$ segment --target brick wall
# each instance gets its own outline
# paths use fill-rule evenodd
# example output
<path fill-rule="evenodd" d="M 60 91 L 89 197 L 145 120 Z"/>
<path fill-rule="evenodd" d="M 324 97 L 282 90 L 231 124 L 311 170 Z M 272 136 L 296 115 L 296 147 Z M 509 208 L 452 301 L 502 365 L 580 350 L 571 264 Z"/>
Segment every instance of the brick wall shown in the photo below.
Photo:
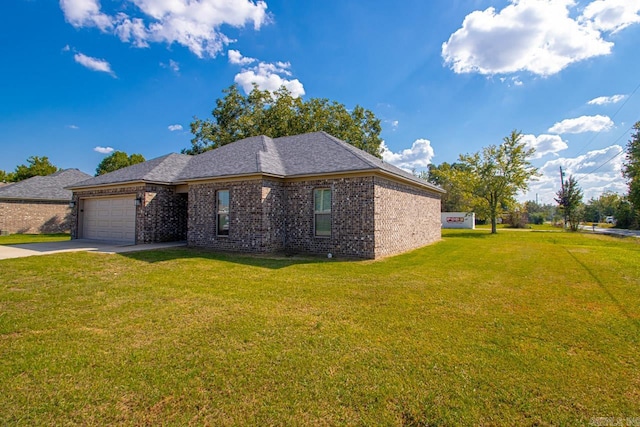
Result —
<path fill-rule="evenodd" d="M 188 219 L 188 242 L 190 246 L 206 247 L 218 250 L 224 250 L 240 252 L 267 252 L 274 249 L 269 241 L 268 225 L 264 221 L 262 204 L 263 196 L 263 179 L 190 185 L 189 200 L 193 201 L 189 204 Z M 217 190 L 229 190 L 229 234 L 224 236 L 218 236 L 216 228 L 216 194 Z"/>
<path fill-rule="evenodd" d="M 0 232 L 7 232 L 11 234 L 18 233 L 61 233 L 70 231 L 70 213 L 69 202 L 56 202 L 24 200 L 4 200 L 0 202 Z"/>
<path fill-rule="evenodd" d="M 265 253 L 284 250 L 288 252 L 366 258 L 375 258 L 399 253 L 427 245 L 440 239 L 440 198 L 438 194 L 385 179 L 366 177 L 283 182 L 275 180 L 262 179 L 194 185 L 190 186 L 189 198 L 192 202 L 189 207 L 188 238 L 189 245 L 225 251 Z M 317 238 L 314 233 L 314 189 L 329 187 L 332 191 L 331 218 L 331 236 Z M 217 190 L 228 190 L 230 195 L 230 228 L 228 236 L 216 236 L 216 194 Z"/>
<path fill-rule="evenodd" d="M 339 179 L 281 183 L 281 181 L 267 179 L 190 185 L 189 199 L 195 202 L 189 205 L 189 224 L 188 239 L 189 245 L 228 251 L 265 253 L 283 250 L 296 253 L 325 254 L 330 253 L 343 256 L 370 258 L 374 257 L 373 177 L 365 178 Z M 332 187 L 332 232 L 330 237 L 315 237 L 313 219 L 313 189 Z M 228 236 L 216 236 L 216 194 L 217 190 L 230 190 L 230 228 Z"/>
<path fill-rule="evenodd" d="M 261 205 L 262 207 L 262 248 L 268 252 L 281 251 L 285 250 L 287 229 L 286 222 L 286 192 L 284 184 L 279 181 L 265 179 L 262 183 Z"/>
<path fill-rule="evenodd" d="M 147 185 L 143 197 L 144 202 L 142 211 L 143 219 L 143 223 L 138 226 L 138 243 L 145 243 L 162 242 L 173 241 L 187 240 L 187 219 L 188 201 L 187 194 L 180 194 L 175 192 L 175 187 L 171 187 L 156 185 Z"/>
<path fill-rule="evenodd" d="M 285 185 L 287 204 L 287 228 L 286 247 L 287 251 L 316 254 L 331 254 L 341 256 L 368 258 L 374 258 L 374 177 L 361 177 L 305 181 L 301 182 L 289 182 Z M 331 217 L 331 237 L 315 237 L 314 232 L 314 191 L 318 188 L 331 188 L 332 192 Z"/>
<path fill-rule="evenodd" d="M 175 193 L 175 187 L 147 184 L 129 187 L 111 188 L 93 190 L 75 191 L 73 197 L 76 202 L 76 207 L 70 216 L 71 232 L 72 239 L 81 238 L 80 223 L 79 200 L 87 198 L 121 196 L 130 196 L 143 199 L 143 203 L 136 207 L 136 243 L 147 243 L 186 240 L 187 236 L 187 195 Z"/>
<path fill-rule="evenodd" d="M 375 257 L 389 256 L 424 246 L 441 239 L 440 200 L 440 194 L 398 183 L 387 179 L 375 177 Z"/>

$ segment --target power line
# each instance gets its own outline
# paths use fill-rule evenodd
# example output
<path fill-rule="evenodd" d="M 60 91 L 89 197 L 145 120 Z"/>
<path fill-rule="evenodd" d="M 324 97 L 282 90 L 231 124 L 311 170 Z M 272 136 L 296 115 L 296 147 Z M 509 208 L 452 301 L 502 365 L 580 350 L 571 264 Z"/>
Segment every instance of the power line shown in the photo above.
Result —
<path fill-rule="evenodd" d="M 620 106 L 614 113 L 610 118 L 613 120 L 616 116 L 629 101 L 635 94 L 640 88 L 640 82 L 627 98 L 623 102 Z M 602 130 L 600 130 L 590 139 L 576 155 L 576 157 L 583 153 L 586 149 L 587 147 L 591 145 L 594 141 L 602 132 Z"/>
<path fill-rule="evenodd" d="M 617 154 L 607 160 L 596 168 L 588 172 L 582 173 L 576 173 L 576 175 L 589 175 L 594 173 L 601 168 L 622 154 L 625 153 L 625 149 L 621 149 Z M 616 144 L 617 142 L 628 134 L 628 132 L 635 128 L 635 124 L 631 126 L 631 127 L 624 131 L 624 133 L 617 138 L 612 144 Z"/>

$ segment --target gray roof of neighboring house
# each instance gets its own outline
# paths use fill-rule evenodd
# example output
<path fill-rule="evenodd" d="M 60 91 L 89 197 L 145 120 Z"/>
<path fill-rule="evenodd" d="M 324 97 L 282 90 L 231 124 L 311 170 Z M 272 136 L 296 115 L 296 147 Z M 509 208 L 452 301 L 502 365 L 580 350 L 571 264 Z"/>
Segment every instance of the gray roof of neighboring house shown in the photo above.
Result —
<path fill-rule="evenodd" d="M 413 175 L 324 132 L 316 132 L 301 135 L 281 137 L 273 139 L 265 136 L 251 137 L 231 143 L 195 156 L 172 154 L 151 160 L 84 181 L 70 187 L 77 188 L 140 181 L 173 184 L 192 180 L 256 174 L 266 174 L 283 177 L 290 177 L 377 170 L 400 177 L 439 192 L 443 190 L 418 178 Z"/>
<path fill-rule="evenodd" d="M 35 176 L 15 183 L 0 187 L 0 199 L 38 200 L 61 201 L 67 201 L 72 199 L 72 192 L 64 188 L 79 182 L 85 180 L 91 176 L 76 169 L 66 169 L 47 176 Z"/>
<path fill-rule="evenodd" d="M 142 181 L 147 182 L 170 184 L 174 183 L 178 180 L 178 176 L 187 165 L 192 156 L 172 153 L 164 156 L 130 166 L 105 174 L 75 183 L 67 188 L 77 188 Z"/>

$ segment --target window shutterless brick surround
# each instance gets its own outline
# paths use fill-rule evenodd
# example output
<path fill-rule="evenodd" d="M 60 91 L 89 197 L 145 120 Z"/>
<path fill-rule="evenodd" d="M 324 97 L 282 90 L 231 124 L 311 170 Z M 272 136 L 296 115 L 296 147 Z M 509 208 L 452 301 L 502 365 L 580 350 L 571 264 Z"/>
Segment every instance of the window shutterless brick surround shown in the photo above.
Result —
<path fill-rule="evenodd" d="M 129 196 L 142 199 L 142 203 L 136 207 L 136 243 L 146 243 L 176 241 L 186 240 L 187 234 L 187 194 L 176 193 L 175 186 L 168 186 L 148 184 L 143 185 L 106 189 L 75 191 L 73 200 L 76 201 L 76 206 L 71 215 L 71 235 L 73 239 L 82 238 L 82 200 L 87 198 Z"/>
<path fill-rule="evenodd" d="M 189 185 L 188 245 L 226 251 L 265 253 L 279 251 L 298 253 L 323 254 L 363 258 L 376 258 L 395 254 L 427 245 L 440 239 L 440 194 L 375 176 L 309 180 L 305 181 L 265 179 L 199 184 Z M 314 204 L 313 191 L 317 188 L 330 188 L 332 192 L 331 221 L 331 236 L 317 238 L 314 233 Z M 216 230 L 216 194 L 217 190 L 230 190 L 230 228 L 228 236 L 218 236 Z"/>
<path fill-rule="evenodd" d="M 70 218 L 71 210 L 69 207 L 69 202 L 57 201 L 11 200 L 0 200 L 0 232 L 12 234 L 17 233 L 58 233 L 69 232 L 70 228 Z"/>

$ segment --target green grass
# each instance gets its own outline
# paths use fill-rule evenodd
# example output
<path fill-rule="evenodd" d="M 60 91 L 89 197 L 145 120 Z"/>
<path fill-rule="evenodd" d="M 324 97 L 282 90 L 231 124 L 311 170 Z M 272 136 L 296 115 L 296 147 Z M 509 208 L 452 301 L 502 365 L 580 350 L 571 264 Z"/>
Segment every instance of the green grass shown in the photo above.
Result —
<path fill-rule="evenodd" d="M 640 418 L 640 246 L 636 239 L 617 239 L 599 235 L 541 232 L 501 232 L 447 230 L 441 243 L 377 262 L 237 256 L 182 249 L 142 252 L 123 255 L 72 253 L 0 261 L 0 425 L 124 424 L 131 425 L 586 425 L 596 417 Z"/>
<path fill-rule="evenodd" d="M 70 235 L 66 233 L 59 233 L 57 234 L 13 234 L 5 236 L 0 236 L 0 245 L 22 244 L 31 243 L 41 243 L 61 241 L 65 241 L 70 240 Z"/>
<path fill-rule="evenodd" d="M 550 223 L 546 223 L 542 224 L 528 224 L 523 228 L 519 229 L 517 228 L 513 228 L 507 224 L 497 224 L 497 229 L 502 230 L 525 230 L 548 231 L 562 231 L 562 228 L 554 225 Z M 475 227 L 480 230 L 491 230 L 491 224 L 480 224 Z"/>

